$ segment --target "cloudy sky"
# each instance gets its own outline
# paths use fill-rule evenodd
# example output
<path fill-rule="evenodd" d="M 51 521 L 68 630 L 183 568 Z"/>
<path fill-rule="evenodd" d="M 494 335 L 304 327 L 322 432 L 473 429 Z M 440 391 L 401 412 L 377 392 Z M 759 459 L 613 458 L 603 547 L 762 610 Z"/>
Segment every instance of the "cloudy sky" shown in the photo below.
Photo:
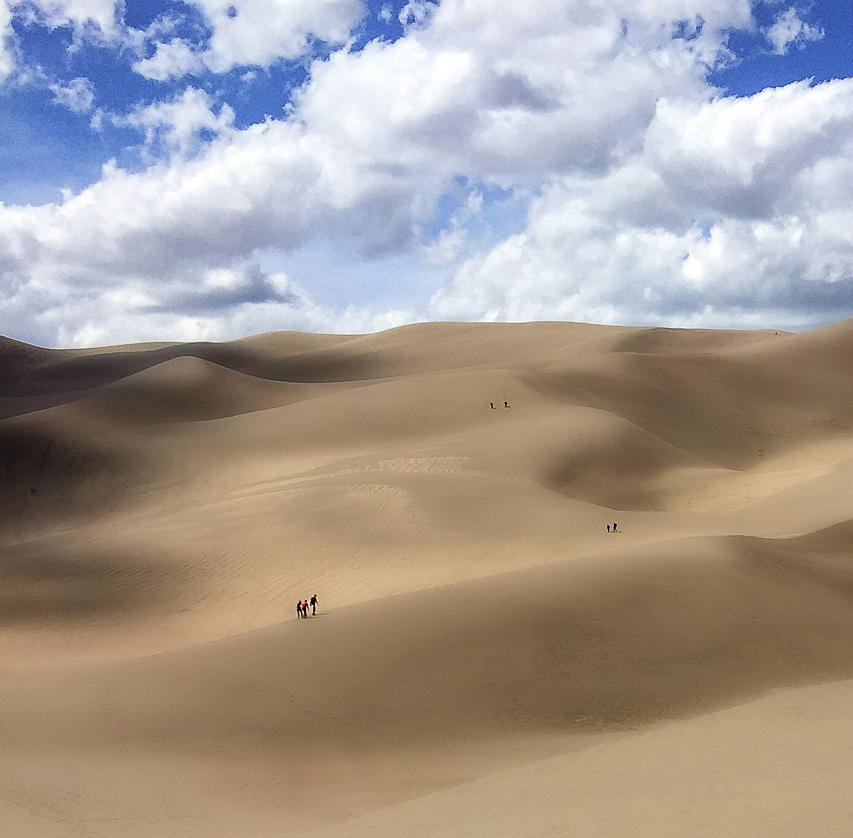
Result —
<path fill-rule="evenodd" d="M 575 320 L 599 323 L 802 329 L 853 316 L 853 5 L 850 0 L 501 0 L 196 0 L 0 0 L 0 333 L 45 346 L 74 346 L 157 339 L 218 340 L 278 329 L 360 333 L 425 320 Z"/>

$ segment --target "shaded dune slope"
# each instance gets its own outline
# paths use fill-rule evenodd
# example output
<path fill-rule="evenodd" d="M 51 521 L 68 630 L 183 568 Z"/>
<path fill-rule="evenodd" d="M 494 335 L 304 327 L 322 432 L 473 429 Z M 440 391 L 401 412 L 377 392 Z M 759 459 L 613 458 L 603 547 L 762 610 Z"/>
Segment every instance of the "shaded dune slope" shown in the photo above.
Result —
<path fill-rule="evenodd" d="M 107 747 L 129 742 L 192 752 L 244 752 L 255 747 L 274 751 L 300 742 L 359 751 L 450 740 L 536 732 L 565 732 L 634 726 L 732 703 L 774 687 L 853 677 L 853 561 L 842 549 L 853 540 L 853 520 L 821 533 L 781 542 L 744 538 L 676 541 L 652 550 L 559 564 L 353 606 L 302 624 L 295 622 L 177 653 L 68 672 L 29 675 L 2 687 L 9 743 L 60 740 L 72 747 Z M 51 689 L 61 682 L 64 702 L 58 716 Z M 28 684 L 26 707 L 15 702 L 22 684 Z"/>
<path fill-rule="evenodd" d="M 103 417 L 132 425 L 163 422 L 188 422 L 209 420 L 276 407 L 299 399 L 305 392 L 305 386 L 271 380 L 245 374 L 193 356 L 182 356 L 159 364 L 106 385 L 88 397 L 88 406 L 94 406 Z"/>
<path fill-rule="evenodd" d="M 805 835 L 819 831 L 822 835 L 845 836 L 850 832 L 849 755 L 853 738 L 849 731 L 849 710 L 853 680 L 774 693 L 751 702 L 700 717 L 625 736 L 592 747 L 505 770 L 398 804 L 316 833 L 322 836 L 439 836 L 510 835 L 528 838 L 544 836 L 619 835 L 682 838 L 686 835 L 755 836 Z"/>
<path fill-rule="evenodd" d="M 423 324 L 365 336 L 262 335 L 228 343 L 154 344 L 81 350 L 48 350 L 0 339 L 0 669 L 0 817 L 23 836 L 296 834 L 527 761 L 583 748 L 591 741 L 626 742 L 639 729 L 735 705 L 773 690 L 853 677 L 853 319 L 805 334 L 594 327 L 580 324 Z M 615 797 L 608 773 L 634 745 L 601 758 L 598 815 Z M 307 621 L 294 620 L 293 602 L 314 591 L 321 594 L 321 613 Z M 691 727 L 682 740 L 662 733 L 670 749 L 721 726 Z M 412 834 L 393 813 L 379 834 Z M 559 769 L 570 777 L 585 764 L 569 761 Z"/>
<path fill-rule="evenodd" d="M 77 350 L 47 350 L 4 338 L 0 339 L 0 382 L 4 399 L 34 397 L 69 400 L 80 393 L 180 357 L 194 357 L 252 376 L 281 381 L 320 382 L 367 380 L 465 367 L 538 365 L 542 357 L 616 349 L 633 341 L 652 342 L 632 329 L 557 323 L 509 324 L 465 324 L 441 323 L 406 326 L 371 335 L 310 335 L 290 332 L 272 333 L 220 344 L 206 343 L 157 344 Z M 721 341 L 715 333 L 694 333 L 684 330 L 650 330 L 672 332 L 666 339 L 676 347 L 686 343 L 693 352 L 706 345 L 715 346 Z M 727 344 L 747 345 L 758 339 L 756 333 L 725 333 Z"/>
<path fill-rule="evenodd" d="M 58 380 L 87 385 L 84 390 L 58 391 L 68 402 L 0 420 L 0 499 L 6 511 L 0 530 L 20 562 L 14 543 L 78 524 L 94 525 L 114 515 L 158 514 L 149 526 L 161 552 L 181 527 L 193 536 L 183 549 L 189 564 L 210 562 L 210 547 L 194 535 L 209 528 L 205 504 L 227 502 L 244 510 L 229 531 L 220 532 L 222 560 L 246 553 L 259 521 L 297 551 L 334 521 L 356 540 L 360 531 L 377 534 L 376 548 L 406 546 L 389 531 L 401 526 L 414 542 L 435 543 L 435 531 L 453 533 L 455 550 L 467 536 L 473 549 L 493 531 L 508 541 L 543 534 L 540 543 L 578 537 L 559 508 L 560 498 L 584 502 L 583 527 L 596 506 L 605 520 L 614 511 L 658 514 L 683 508 L 687 497 L 697 512 L 759 500 L 837 471 L 829 486 L 841 485 L 851 457 L 853 390 L 849 385 L 853 320 L 803 335 L 593 327 L 576 324 L 427 324 L 366 336 L 265 335 L 225 344 L 179 344 L 72 351 L 43 350 L 5 341 L 4 394 L 34 386 L 39 401 Z M 432 477 L 408 474 L 405 461 L 454 463 Z M 782 532 L 812 527 L 794 504 Z M 110 550 L 132 557 L 135 549 L 111 534 Z M 198 504 L 198 515 L 174 519 L 189 504 Z M 79 546 L 61 551 L 73 566 Z"/>
<path fill-rule="evenodd" d="M 2 392 L 12 412 L 26 413 L 0 423 L 0 454 L 5 500 L 20 518 L 29 515 L 30 494 L 65 485 L 67 496 L 81 495 L 80 481 L 116 507 L 141 484 L 187 482 L 186 465 L 255 455 L 282 459 L 296 452 L 442 438 L 468 435 L 457 448 L 471 447 L 500 472 L 502 462 L 529 473 L 545 486 L 613 509 L 666 509 L 668 498 L 655 481 L 680 468 L 744 470 L 824 437 L 843 439 L 853 429 L 853 388 L 849 388 L 849 346 L 853 320 L 811 335 L 588 327 L 575 324 L 438 324 L 406 327 L 371 336 L 302 336 L 285 333 L 222 344 L 175 344 L 146 349 L 54 352 L 4 344 L 15 360 L 4 367 Z M 510 399 L 514 409 L 497 431 L 486 402 Z M 104 482 L 98 490 L 87 475 L 98 473 Z M 44 399 L 68 402 L 44 409 Z M 151 422 L 164 426 L 152 434 Z"/>

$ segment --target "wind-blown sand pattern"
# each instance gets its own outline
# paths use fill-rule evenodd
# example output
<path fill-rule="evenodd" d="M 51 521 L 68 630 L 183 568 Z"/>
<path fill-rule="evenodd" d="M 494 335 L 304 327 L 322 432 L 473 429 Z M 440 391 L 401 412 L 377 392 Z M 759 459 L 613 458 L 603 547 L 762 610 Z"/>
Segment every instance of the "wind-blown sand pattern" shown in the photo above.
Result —
<path fill-rule="evenodd" d="M 425 324 L 362 337 L 274 333 L 223 344 L 155 344 L 71 351 L 0 341 L 0 666 L 0 822 L 4 836 L 221 836 L 356 835 L 850 835 L 853 829 L 853 445 L 853 319 L 803 334 L 620 328 L 569 324 Z M 319 616 L 298 622 L 294 602 L 318 592 Z"/>

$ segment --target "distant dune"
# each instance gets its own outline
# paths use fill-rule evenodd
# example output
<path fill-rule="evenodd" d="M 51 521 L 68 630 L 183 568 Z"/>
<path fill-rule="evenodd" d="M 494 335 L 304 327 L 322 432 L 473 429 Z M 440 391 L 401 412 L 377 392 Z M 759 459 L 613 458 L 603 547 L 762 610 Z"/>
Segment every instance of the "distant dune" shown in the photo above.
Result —
<path fill-rule="evenodd" d="M 848 835 L 853 816 L 848 786 L 853 738 L 846 712 L 853 693 L 853 319 L 805 333 L 608 327 L 565 323 L 416 325 L 364 336 L 273 333 L 226 343 L 158 344 L 51 351 L 0 338 L 0 713 L 0 826 L 14 836 L 284 836 L 320 829 L 322 835 Z M 317 592 L 319 615 L 297 621 L 294 603 Z"/>

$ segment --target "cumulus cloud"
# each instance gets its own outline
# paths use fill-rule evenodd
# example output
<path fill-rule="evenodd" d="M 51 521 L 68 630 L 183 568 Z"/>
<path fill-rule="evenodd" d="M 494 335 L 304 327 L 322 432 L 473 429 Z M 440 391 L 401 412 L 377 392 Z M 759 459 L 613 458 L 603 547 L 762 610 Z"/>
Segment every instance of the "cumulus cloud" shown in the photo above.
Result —
<path fill-rule="evenodd" d="M 16 64 L 14 38 L 11 25 L 12 16 L 10 7 L 6 3 L 0 2 L 0 83 L 12 74 Z"/>
<path fill-rule="evenodd" d="M 398 17 L 399 22 L 405 27 L 422 27 L 428 22 L 438 5 L 432 0 L 411 0 L 401 8 Z"/>
<path fill-rule="evenodd" d="M 465 243 L 467 235 L 464 228 L 458 227 L 442 230 L 434 241 L 422 246 L 422 257 L 429 265 L 441 266 L 453 263 L 458 257 Z"/>
<path fill-rule="evenodd" d="M 180 38 L 154 43 L 154 54 L 135 63 L 136 71 L 150 78 L 163 80 L 206 69 L 215 73 L 223 73 L 235 67 L 253 65 L 267 67 L 282 59 L 297 59 L 308 51 L 312 39 L 339 45 L 347 40 L 352 29 L 365 12 L 360 0 L 191 0 L 188 4 L 196 8 L 203 16 L 211 31 L 207 45 L 199 50 Z"/>
<path fill-rule="evenodd" d="M 81 30 L 86 28 L 94 38 L 99 32 L 101 37 L 109 37 L 117 31 L 118 14 L 117 3 L 113 0 L 31 0 L 25 4 L 12 0 L 4 0 L 4 4 L 10 11 L 27 17 L 33 22 L 41 23 L 51 28 L 57 28 L 69 25 Z"/>
<path fill-rule="evenodd" d="M 773 48 L 774 54 L 781 55 L 786 53 L 792 48 L 803 48 L 806 44 L 822 39 L 825 33 L 820 27 L 808 24 L 801 19 L 796 9 L 791 7 L 778 15 L 772 25 L 764 30 L 764 35 Z"/>
<path fill-rule="evenodd" d="M 49 25 L 54 26 L 63 25 L 69 21 L 77 25 L 95 25 L 104 35 L 109 35 L 116 31 L 120 11 L 120 7 L 116 0 L 39 0 L 38 4 Z"/>
<path fill-rule="evenodd" d="M 231 110 L 192 86 L 174 99 L 95 119 L 140 131 L 150 152 L 149 168 L 133 173 L 108 164 L 98 182 L 52 205 L 0 207 L 0 315 L 9 323 L 28 311 L 34 337 L 59 345 L 158 337 L 218 338 L 277 327 L 357 332 L 415 319 L 579 319 L 603 322 L 746 325 L 771 311 L 783 327 L 851 306 L 853 205 L 846 184 L 853 174 L 853 81 L 794 85 L 739 99 L 719 97 L 706 81 L 708 70 L 729 59 L 728 33 L 752 25 L 749 0 L 546 0 L 534 5 L 447 0 L 441 4 L 409 3 L 405 37 L 342 48 L 311 64 L 308 79 L 285 116 L 237 130 Z M 267 62 L 303 51 L 310 35 L 341 43 L 363 9 L 356 3 L 281 2 L 282 15 L 263 21 L 252 2 L 232 5 L 198 2 L 213 30 L 207 47 L 197 48 L 165 27 L 144 72 L 165 79 L 200 64 L 212 71 Z M 453 272 L 431 299 L 404 311 L 335 310 L 316 301 L 292 278 L 255 268 L 257 252 L 294 250 L 317 238 L 347 242 L 361 258 L 403 251 Z M 468 233 L 483 208 L 483 193 L 496 187 L 510 191 L 529 211 L 512 233 L 485 245 Z M 472 186 L 467 202 L 434 230 L 438 200 L 461 183 Z"/>
<path fill-rule="evenodd" d="M 0 81 L 13 73 L 17 64 L 16 37 L 12 27 L 13 16 L 26 23 L 50 28 L 71 27 L 77 46 L 84 41 L 123 47 L 138 55 L 133 67 L 142 75 L 158 81 L 204 72 L 224 73 L 235 67 L 256 65 L 267 67 L 280 60 L 298 59 L 309 51 L 314 41 L 343 44 L 365 12 L 361 0 L 188 0 L 185 7 L 200 15 L 208 31 L 200 41 L 176 35 L 176 31 L 186 16 L 177 16 L 173 9 L 155 19 L 145 30 L 134 29 L 123 22 L 124 4 L 110 0 L 0 0 Z"/>
<path fill-rule="evenodd" d="M 701 104 L 661 100 L 645 137 L 646 154 L 654 163 L 654 168 L 670 185 L 673 191 L 692 201 L 719 212 L 740 216 L 767 216 L 790 192 L 790 182 L 793 174 L 844 148 L 853 130 L 853 91 L 848 81 L 811 86 L 806 82 L 798 82 L 782 88 L 768 89 L 747 98 L 724 98 Z"/>
<path fill-rule="evenodd" d="M 71 27 L 76 43 L 86 39 L 100 44 L 124 42 L 126 38 L 123 27 L 119 25 L 119 7 L 115 0 L 26 0 L 0 0 L 0 82 L 4 81 L 23 69 L 20 61 L 21 57 L 18 39 L 13 27 L 13 18 L 26 25 L 36 25 L 54 29 L 62 27 Z M 75 107 L 85 100 L 85 92 L 72 90 L 68 92 L 57 92 L 57 101 L 66 106 L 66 100 L 74 103 Z M 70 84 L 81 81 L 75 78 Z"/>
<path fill-rule="evenodd" d="M 30 337 L 50 344 L 94 339 L 119 340 L 130 319 L 122 315 L 112 321 L 103 313 L 134 311 L 133 335 L 144 331 L 146 323 L 160 335 L 166 324 L 175 325 L 178 310 L 193 308 L 193 322 L 222 337 L 227 326 L 261 324 L 260 313 L 226 313 L 228 305 L 244 308 L 243 302 L 266 312 L 266 328 L 325 328 L 334 325 L 330 311 L 319 306 L 294 307 L 285 292 L 255 278 L 230 288 L 210 282 L 227 275 L 257 250 L 274 246 L 288 250 L 316 234 L 353 237 L 366 249 L 382 249 L 391 240 L 411 235 L 412 192 L 385 171 L 365 176 L 350 170 L 348 162 L 293 123 L 269 122 L 212 142 L 205 153 L 189 158 L 181 156 L 137 174 L 107 165 L 99 182 L 77 194 L 67 194 L 62 203 L 39 206 L 0 207 L 0 245 L 5 293 L 0 300 L 0 315 L 5 323 L 20 320 L 20 311 L 29 311 Z M 351 325 L 385 321 L 381 316 L 341 314 Z"/>
<path fill-rule="evenodd" d="M 316 234 L 351 237 L 368 256 L 416 243 L 418 226 L 431 216 L 436 200 L 452 175 L 461 172 L 471 179 L 534 186 L 552 172 L 603 168 L 638 145 L 661 91 L 694 95 L 705 89 L 692 52 L 696 46 L 670 36 L 658 21 L 636 18 L 633 3 L 602 5 L 602 16 L 593 23 L 581 12 L 567 18 L 562 4 L 552 2 L 533 13 L 514 7 L 491 13 L 473 3 L 439 6 L 430 26 L 392 44 L 375 42 L 359 53 L 341 51 L 312 65 L 311 81 L 300 94 L 290 119 L 257 125 L 214 142 L 196 159 L 157 165 L 138 175 L 107 167 L 100 182 L 58 205 L 0 212 L 0 223 L 18 243 L 25 239 L 24 230 L 34 230 L 36 264 L 61 266 L 68 283 L 99 275 L 124 276 L 137 272 L 156 278 L 181 265 L 228 265 L 262 247 L 292 248 Z M 125 118 L 144 130 L 163 131 L 179 139 L 190 135 L 210 117 L 209 103 L 198 92 L 170 105 L 145 108 Z M 556 76 L 544 66 L 560 67 L 565 54 L 573 54 L 573 62 Z M 180 122 L 195 105 L 196 118 Z"/>
<path fill-rule="evenodd" d="M 405 310 L 373 311 L 353 304 L 340 310 L 320 303 L 283 274 L 261 274 L 256 267 L 234 268 L 233 274 L 239 278 L 230 296 L 226 291 L 207 296 L 202 292 L 188 291 L 186 297 L 177 297 L 178 307 L 174 307 L 175 298 L 163 299 L 160 305 L 148 304 L 148 287 L 125 288 L 120 295 L 115 290 L 69 299 L 61 309 L 51 308 L 38 318 L 37 327 L 59 345 L 73 347 L 153 340 L 219 341 L 247 335 L 280 330 L 356 333 L 374 332 L 412 322 L 412 312 Z M 260 276 L 244 284 L 243 271 Z"/>
<path fill-rule="evenodd" d="M 538 186 L 545 173 L 577 168 L 605 168 L 639 142 L 661 96 L 706 97 L 705 74 L 724 48 L 727 27 L 749 20 L 748 3 L 722 0 L 711 7 L 702 28 L 690 37 L 672 37 L 674 22 L 692 6 L 685 2 L 619 2 L 571 4 L 550 0 L 531 6 L 512 4 L 497 8 L 484 0 L 436 6 L 427 26 L 412 29 L 406 37 L 391 44 L 376 41 L 357 53 L 341 51 L 312 66 L 312 81 L 298 98 L 298 113 L 314 129 L 350 148 L 351 155 L 376 157 L 424 172 L 457 173 L 510 186 Z"/>
<path fill-rule="evenodd" d="M 91 109 L 94 98 L 94 85 L 89 79 L 82 77 L 76 77 L 65 83 L 50 83 L 50 89 L 54 95 L 54 102 L 76 113 L 86 113 Z"/>
<path fill-rule="evenodd" d="M 441 230 L 435 239 L 421 246 L 421 257 L 428 265 L 439 266 L 450 265 L 458 259 L 466 243 L 468 236 L 468 224 L 482 213 L 483 195 L 481 191 L 474 190 L 469 192 L 465 200 L 449 218 L 447 227 Z"/>
<path fill-rule="evenodd" d="M 838 186 L 853 173 L 853 80 L 841 80 L 811 87 L 803 82 L 740 100 L 720 99 L 704 103 L 661 101 L 646 133 L 644 148 L 633 159 L 603 175 L 568 176 L 556 181 L 532 204 L 525 230 L 464 263 L 431 300 L 432 317 L 525 320 L 554 318 L 619 323 L 754 325 L 757 311 L 785 326 L 803 327 L 853 310 L 853 195 Z"/>
<path fill-rule="evenodd" d="M 126 115 L 97 112 L 93 118 L 93 127 L 101 131 L 105 122 L 117 127 L 134 128 L 144 135 L 144 147 L 148 154 L 189 155 L 200 148 L 203 134 L 210 138 L 225 134 L 234 129 L 234 111 L 229 105 L 223 104 L 217 109 L 211 96 L 206 92 L 190 86 L 170 100 L 138 106 Z"/>
<path fill-rule="evenodd" d="M 287 276 L 281 273 L 266 274 L 256 265 L 251 265 L 214 269 L 205 273 L 200 283 L 192 283 L 187 287 L 169 288 L 162 299 L 156 302 L 138 305 L 141 311 L 160 312 L 170 312 L 180 314 L 207 314 L 230 310 L 238 306 L 274 303 L 297 306 L 301 303 L 300 295 L 292 290 Z"/>
<path fill-rule="evenodd" d="M 181 77 L 185 75 L 202 71 L 204 67 L 204 63 L 199 53 L 194 51 L 189 43 L 179 38 L 173 38 L 168 41 L 155 43 L 154 53 L 149 57 L 137 61 L 134 65 L 134 69 L 143 76 L 158 81 L 165 81 L 175 77 Z"/>

